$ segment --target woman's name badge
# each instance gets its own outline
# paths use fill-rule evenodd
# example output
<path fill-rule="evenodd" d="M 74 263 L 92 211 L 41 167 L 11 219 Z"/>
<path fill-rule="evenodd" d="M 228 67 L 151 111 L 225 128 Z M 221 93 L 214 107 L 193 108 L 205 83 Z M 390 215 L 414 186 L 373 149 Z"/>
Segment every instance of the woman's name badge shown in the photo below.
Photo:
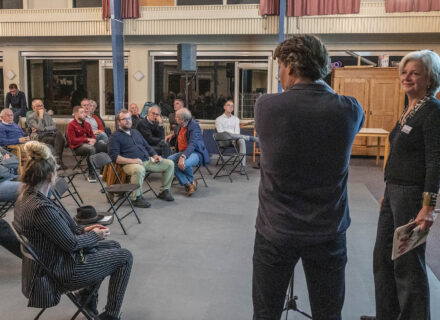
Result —
<path fill-rule="evenodd" d="M 403 132 L 407 134 L 409 134 L 411 131 L 412 129 L 413 128 L 407 125 L 404 125 L 402 129 L 400 130 Z"/>

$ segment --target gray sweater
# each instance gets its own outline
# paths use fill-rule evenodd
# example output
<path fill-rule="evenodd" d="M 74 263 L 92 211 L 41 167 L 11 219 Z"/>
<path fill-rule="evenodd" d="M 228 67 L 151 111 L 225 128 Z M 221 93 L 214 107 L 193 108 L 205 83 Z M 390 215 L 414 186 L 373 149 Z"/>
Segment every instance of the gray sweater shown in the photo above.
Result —
<path fill-rule="evenodd" d="M 39 132 L 50 131 L 54 131 L 57 129 L 55 124 L 52 118 L 48 113 L 44 112 L 43 117 L 44 118 L 39 117 L 37 112 L 34 112 L 29 116 L 28 125 L 30 128 L 34 128 Z"/>

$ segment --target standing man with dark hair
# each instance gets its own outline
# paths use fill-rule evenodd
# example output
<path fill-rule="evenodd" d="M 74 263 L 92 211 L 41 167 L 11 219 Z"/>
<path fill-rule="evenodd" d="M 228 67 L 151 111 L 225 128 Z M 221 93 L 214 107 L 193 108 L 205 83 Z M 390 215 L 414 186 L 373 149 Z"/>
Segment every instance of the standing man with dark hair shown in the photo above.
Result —
<path fill-rule="evenodd" d="M 18 124 L 20 116 L 24 117 L 26 116 L 27 106 L 25 93 L 21 91 L 19 91 L 17 86 L 14 82 L 9 85 L 9 91 L 6 96 L 6 99 L 5 108 L 9 108 L 11 105 L 11 108 L 14 114 L 14 122 Z"/>
<path fill-rule="evenodd" d="M 280 319 L 286 292 L 295 265 L 301 259 L 304 267 L 313 319 L 323 320 L 340 320 L 345 294 L 345 267 L 347 260 L 346 231 L 350 223 L 347 189 L 348 169 L 352 142 L 365 121 L 362 108 L 355 98 L 337 95 L 332 89 L 318 81 L 328 74 L 330 60 L 325 47 L 318 38 L 308 35 L 296 35 L 282 43 L 276 48 L 274 56 L 280 67 L 279 81 L 285 92 L 278 94 L 267 94 L 258 99 L 255 106 L 255 126 L 260 141 L 261 155 L 261 177 L 259 191 L 259 205 L 256 223 L 256 233 L 253 260 L 253 293 L 254 319 Z"/>

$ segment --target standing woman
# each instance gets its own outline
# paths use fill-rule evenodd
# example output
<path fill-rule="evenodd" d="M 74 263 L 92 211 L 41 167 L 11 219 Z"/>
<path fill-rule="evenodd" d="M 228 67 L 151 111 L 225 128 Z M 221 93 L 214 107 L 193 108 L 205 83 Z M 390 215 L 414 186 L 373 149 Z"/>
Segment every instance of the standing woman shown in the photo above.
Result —
<path fill-rule="evenodd" d="M 43 262 L 55 275 L 65 288 L 72 290 L 86 288 L 79 292 L 80 300 L 84 301 L 88 294 L 94 288 L 98 287 L 106 276 L 110 276 L 107 303 L 104 312 L 99 315 L 99 320 L 118 320 L 123 299 L 130 275 L 132 264 L 132 254 L 126 249 L 121 249 L 119 243 L 102 239 L 109 235 L 109 229 L 100 225 L 94 225 L 83 228 L 77 225 L 68 213 L 53 203 L 48 197 L 48 193 L 56 178 L 56 163 L 48 147 L 37 141 L 31 141 L 24 146 L 29 159 L 25 167 L 22 177 L 23 185 L 18 199 L 16 203 L 13 223 L 19 234 L 24 235 L 30 242 Z M 24 258 L 22 273 L 22 289 L 24 294 L 29 300 L 28 306 L 41 308 L 54 306 L 59 302 L 61 294 L 61 288 L 57 288 L 45 274 L 39 270 L 32 260 Z M 94 296 L 86 307 L 92 314 L 97 315 L 97 296 Z"/>
<path fill-rule="evenodd" d="M 429 288 L 425 263 L 425 244 L 419 246 L 393 261 L 391 259 L 393 235 L 395 229 L 414 219 L 422 230 L 429 230 L 433 223 L 433 215 L 439 187 L 440 167 L 440 101 L 434 97 L 440 86 L 440 58 L 436 53 L 426 50 L 408 53 L 398 66 L 403 89 L 407 97 L 408 103 L 395 127 L 389 135 L 391 149 L 385 172 L 386 187 L 380 211 L 374 255 L 374 271 L 376 302 L 376 318 L 382 320 L 425 320 L 430 318 Z"/>

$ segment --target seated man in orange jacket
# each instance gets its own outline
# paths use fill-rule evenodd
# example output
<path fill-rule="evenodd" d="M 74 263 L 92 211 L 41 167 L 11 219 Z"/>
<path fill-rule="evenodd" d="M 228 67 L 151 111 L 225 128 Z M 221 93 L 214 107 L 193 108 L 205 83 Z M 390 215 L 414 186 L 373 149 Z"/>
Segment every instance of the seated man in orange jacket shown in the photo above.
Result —
<path fill-rule="evenodd" d="M 97 142 L 96 138 L 89 123 L 85 121 L 85 111 L 83 107 L 79 106 L 75 106 L 73 110 L 74 119 L 68 124 L 67 131 L 67 135 L 69 142 L 71 148 L 76 155 L 87 155 L 87 161 L 89 174 L 88 177 L 88 181 L 92 183 L 96 181 L 96 177 L 93 171 L 91 164 L 89 160 L 89 156 L 101 152 L 107 152 L 107 144 L 101 140 Z"/>

